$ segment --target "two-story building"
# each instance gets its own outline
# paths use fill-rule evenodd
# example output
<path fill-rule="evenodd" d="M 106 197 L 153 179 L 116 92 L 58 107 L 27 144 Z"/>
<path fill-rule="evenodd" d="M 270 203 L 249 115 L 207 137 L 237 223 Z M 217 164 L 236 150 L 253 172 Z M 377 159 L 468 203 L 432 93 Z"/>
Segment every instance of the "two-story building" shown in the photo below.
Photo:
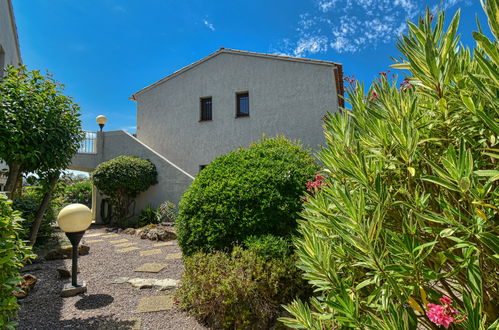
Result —
<path fill-rule="evenodd" d="M 343 103 L 342 64 L 326 61 L 280 56 L 221 48 L 208 56 L 177 71 L 133 94 L 130 98 L 137 103 L 137 134 L 133 136 L 123 131 L 97 132 L 94 150 L 78 154 L 73 160 L 73 169 L 90 171 L 101 162 L 123 154 L 149 159 L 158 167 L 159 183 L 138 197 L 131 214 L 136 214 L 147 205 L 157 206 L 166 199 L 177 203 L 196 174 L 216 157 L 238 148 L 247 146 L 263 136 L 283 135 L 290 139 L 298 139 L 305 146 L 315 150 L 324 143 L 322 119 L 327 112 L 336 112 Z M 100 213 L 98 209 L 95 216 L 98 221 Z M 101 205 L 97 195 L 97 209 Z"/>

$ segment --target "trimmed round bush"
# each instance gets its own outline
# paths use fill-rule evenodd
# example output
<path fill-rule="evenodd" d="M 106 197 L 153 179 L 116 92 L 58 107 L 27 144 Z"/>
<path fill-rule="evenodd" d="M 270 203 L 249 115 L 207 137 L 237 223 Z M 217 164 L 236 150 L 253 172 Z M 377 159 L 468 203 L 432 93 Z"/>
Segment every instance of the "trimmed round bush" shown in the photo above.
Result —
<path fill-rule="evenodd" d="M 251 235 L 259 236 L 269 234 L 277 236 L 287 236 L 294 232 L 297 224 L 298 214 L 302 209 L 301 199 L 304 194 L 305 185 L 317 171 L 318 167 L 309 153 L 298 144 L 282 137 L 264 139 L 244 149 L 240 149 L 219 157 L 202 170 L 184 194 L 179 205 L 179 213 L 177 221 L 178 240 L 184 254 L 189 255 L 198 251 L 222 250 L 242 242 Z"/>
<path fill-rule="evenodd" d="M 103 194 L 109 196 L 113 210 L 113 215 L 112 220 L 115 224 L 125 219 L 127 215 L 129 207 L 136 196 L 145 191 L 151 186 L 157 183 L 157 171 L 155 166 L 152 162 L 137 157 L 127 156 L 119 156 L 111 160 L 99 164 L 92 174 L 92 180 L 97 189 Z"/>

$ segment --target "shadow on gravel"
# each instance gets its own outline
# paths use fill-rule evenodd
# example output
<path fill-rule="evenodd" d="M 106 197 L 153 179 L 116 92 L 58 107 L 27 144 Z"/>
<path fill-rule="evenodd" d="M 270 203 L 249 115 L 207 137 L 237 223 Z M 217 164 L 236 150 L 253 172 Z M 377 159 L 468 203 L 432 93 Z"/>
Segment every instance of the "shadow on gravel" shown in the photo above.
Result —
<path fill-rule="evenodd" d="M 92 317 L 84 319 L 75 318 L 70 320 L 64 320 L 59 322 L 57 329 L 67 329 L 102 330 L 132 330 L 139 329 L 140 325 L 139 325 L 137 320 L 118 320 L 114 319 L 112 315 L 108 316 L 100 316 Z"/>
<path fill-rule="evenodd" d="M 92 294 L 94 295 L 82 296 L 84 297 L 75 303 L 75 307 L 80 310 L 86 310 L 97 309 L 110 305 L 114 300 L 114 299 L 111 295 L 105 294 Z"/>

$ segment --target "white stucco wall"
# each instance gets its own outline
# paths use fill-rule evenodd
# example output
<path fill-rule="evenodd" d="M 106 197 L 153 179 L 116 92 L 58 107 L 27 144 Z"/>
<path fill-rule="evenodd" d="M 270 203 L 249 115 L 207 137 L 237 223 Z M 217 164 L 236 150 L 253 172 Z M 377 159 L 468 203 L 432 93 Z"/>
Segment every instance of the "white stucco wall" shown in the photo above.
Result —
<path fill-rule="evenodd" d="M 324 142 L 321 117 L 327 112 L 337 111 L 338 105 L 333 64 L 307 63 L 227 53 L 222 53 L 164 82 L 136 94 L 137 106 L 137 138 L 173 162 L 192 175 L 199 173 L 199 166 L 208 164 L 217 156 L 228 152 L 241 146 L 246 146 L 258 139 L 264 134 L 268 136 L 283 135 L 291 139 L 299 139 L 302 143 L 315 149 Z M 236 118 L 236 92 L 248 91 L 250 100 L 250 117 Z M 213 121 L 200 122 L 200 97 L 212 96 L 213 106 Z"/>
<path fill-rule="evenodd" d="M 18 66 L 21 61 L 17 40 L 17 34 L 15 24 L 13 20 L 13 12 L 11 11 L 10 0 L 0 0 L 0 68 L 0 76 L 4 75 L 3 74 L 3 67 L 9 64 L 11 65 Z"/>
<path fill-rule="evenodd" d="M 139 195 L 135 200 L 135 211 L 134 215 L 137 216 L 143 209 L 149 205 L 155 208 L 159 206 L 163 201 L 169 200 L 178 205 L 181 196 L 192 182 L 193 178 L 183 171 L 170 161 L 147 146 L 125 131 L 109 131 L 107 132 L 97 132 L 96 150 L 96 154 L 77 154 L 73 157 L 70 169 L 91 172 L 101 163 L 112 159 L 121 155 L 133 156 L 150 160 L 156 167 L 158 174 L 158 183 Z M 100 215 L 100 209 L 102 196 L 97 195 L 96 204 L 92 207 L 95 211 L 96 219 L 97 223 L 101 222 Z"/>

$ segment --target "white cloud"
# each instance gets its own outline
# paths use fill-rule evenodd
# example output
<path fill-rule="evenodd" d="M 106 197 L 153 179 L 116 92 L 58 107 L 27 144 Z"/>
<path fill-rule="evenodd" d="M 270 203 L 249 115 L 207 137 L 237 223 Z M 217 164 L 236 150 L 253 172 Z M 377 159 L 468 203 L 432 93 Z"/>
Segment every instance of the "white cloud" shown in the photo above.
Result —
<path fill-rule="evenodd" d="M 286 40 L 274 53 L 289 54 L 300 57 L 327 51 L 331 49 L 337 52 L 343 52 L 352 53 L 385 44 L 394 42 L 396 38 L 406 31 L 406 21 L 415 19 L 424 12 L 426 7 L 438 4 L 446 10 L 460 3 L 468 4 L 468 0 L 428 0 L 424 1 L 418 0 L 314 0 L 315 5 L 314 10 L 300 14 L 296 29 L 297 34 L 294 38 Z"/>
<path fill-rule="evenodd" d="M 204 25 L 208 27 L 211 31 L 215 31 L 215 26 L 207 20 L 205 19 L 204 18 L 203 23 Z"/>
<path fill-rule="evenodd" d="M 297 45 L 292 54 L 297 57 L 301 57 L 306 54 L 314 54 L 320 52 L 327 51 L 327 45 L 328 41 L 327 37 L 323 36 L 311 36 L 309 37 L 305 37 L 298 40 Z"/>
<path fill-rule="evenodd" d="M 332 9 L 334 8 L 334 6 L 337 1 L 338 0 L 322 0 L 318 2 L 318 6 L 321 11 L 323 12 L 327 12 Z"/>

